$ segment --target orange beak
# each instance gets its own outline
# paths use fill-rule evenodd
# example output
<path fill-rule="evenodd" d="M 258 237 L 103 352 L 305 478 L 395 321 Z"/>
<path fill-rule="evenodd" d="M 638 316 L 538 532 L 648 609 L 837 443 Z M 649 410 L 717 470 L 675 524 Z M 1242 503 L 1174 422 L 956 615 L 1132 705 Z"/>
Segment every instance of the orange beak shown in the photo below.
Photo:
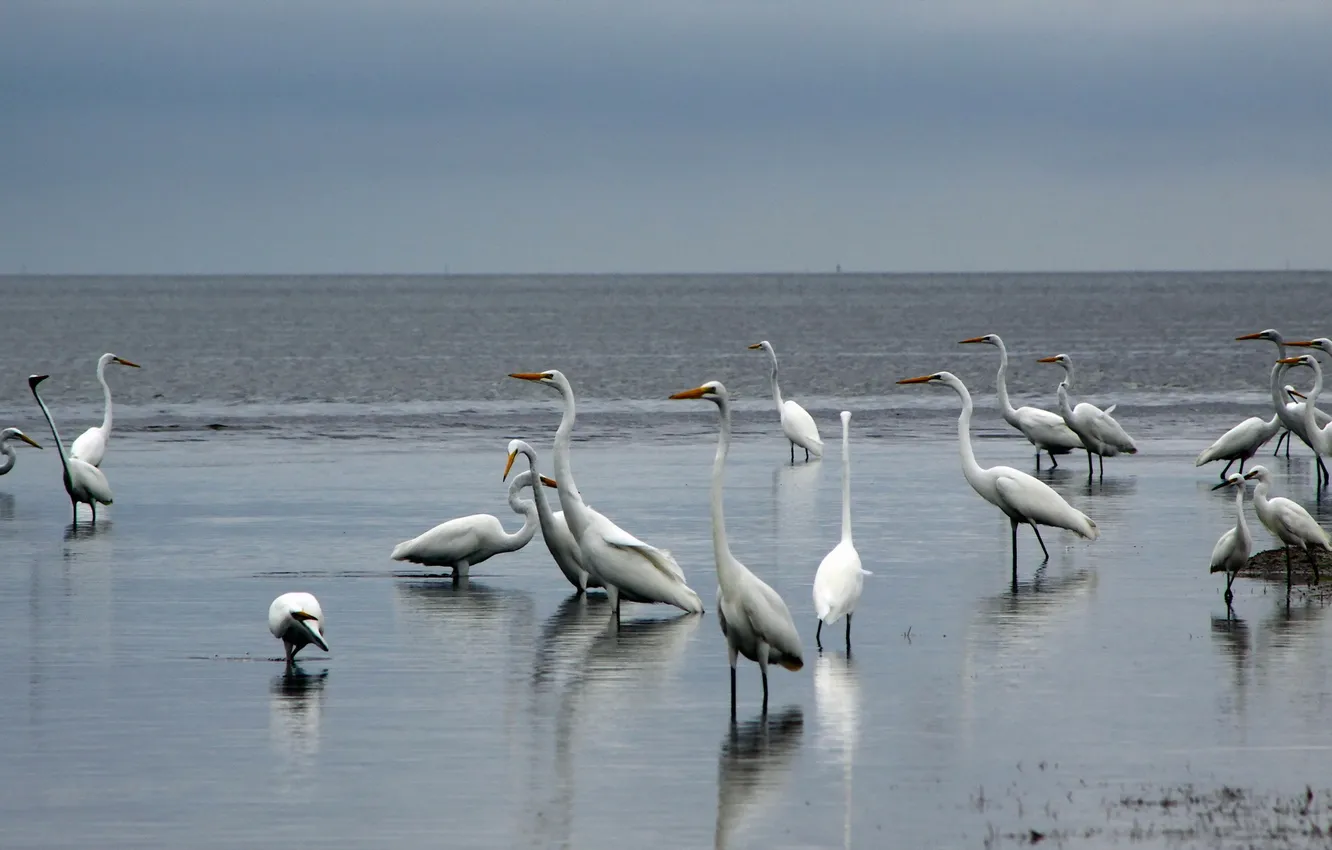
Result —
<path fill-rule="evenodd" d="M 530 381 L 542 381 L 545 377 L 544 373 L 511 373 L 507 376 L 514 378 Z"/>
<path fill-rule="evenodd" d="M 136 368 L 141 368 L 138 364 L 119 357 L 115 357 L 114 360 L 118 363 L 125 366 Z"/>
<path fill-rule="evenodd" d="M 925 375 L 923 376 L 915 377 L 898 380 L 896 383 L 900 385 L 903 384 L 910 384 L 925 383 L 930 381 L 933 379 L 933 375 Z"/>
<path fill-rule="evenodd" d="M 748 346 L 748 350 L 754 350 L 761 349 L 762 347 L 761 343 L 755 343 L 757 344 L 752 344 Z"/>
<path fill-rule="evenodd" d="M 1300 365 L 1301 361 L 1300 357 L 1291 357 L 1287 358 L 1279 359 L 1277 362 L 1281 364 L 1292 365 Z"/>
<path fill-rule="evenodd" d="M 1314 343 L 1311 341 L 1287 341 L 1285 344 L 1289 346 L 1308 347 L 1314 347 Z"/>
<path fill-rule="evenodd" d="M 1261 339 L 1263 338 L 1260 333 L 1252 333 L 1241 336 L 1235 338 L 1236 341 L 1240 341 Z"/>
<path fill-rule="evenodd" d="M 1052 356 L 1039 359 L 1035 362 L 1042 363 L 1057 363 L 1058 361 L 1057 356 Z"/>
<path fill-rule="evenodd" d="M 984 343 L 986 340 L 982 337 L 975 337 L 961 340 L 958 344 L 963 344 Z"/>
<path fill-rule="evenodd" d="M 555 480 L 543 475 L 540 477 L 541 483 L 545 486 L 549 488 L 558 488 L 557 482 Z"/>
<path fill-rule="evenodd" d="M 515 460 L 517 453 L 516 451 L 509 453 L 506 465 L 502 476 L 502 480 L 506 480 L 508 475 Z"/>
<path fill-rule="evenodd" d="M 698 399 L 703 397 L 708 393 L 708 388 L 700 386 L 693 389 L 678 392 L 668 397 L 671 399 Z M 750 346 L 751 349 L 757 346 Z"/>

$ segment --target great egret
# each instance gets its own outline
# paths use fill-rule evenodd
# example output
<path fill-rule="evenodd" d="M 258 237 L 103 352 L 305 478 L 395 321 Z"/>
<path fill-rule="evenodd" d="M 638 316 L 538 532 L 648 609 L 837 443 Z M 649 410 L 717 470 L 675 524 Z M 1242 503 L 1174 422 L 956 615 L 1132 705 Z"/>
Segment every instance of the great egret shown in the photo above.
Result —
<path fill-rule="evenodd" d="M 580 551 L 569 527 L 563 511 L 551 511 L 542 487 L 533 486 L 533 494 L 543 538 L 548 549 L 561 571 L 580 595 L 590 587 L 601 587 L 600 581 L 589 576 L 582 566 Z M 508 460 L 502 477 L 506 479 L 517 455 L 521 453 L 528 459 L 531 475 L 539 477 L 542 483 L 558 488 L 558 483 L 540 475 L 536 451 L 523 440 L 512 440 L 508 446 Z"/>
<path fill-rule="evenodd" d="M 1042 358 L 1037 362 L 1058 364 L 1066 373 L 1058 388 L 1058 396 L 1061 415 L 1068 426 L 1081 440 L 1087 453 L 1090 479 L 1093 473 L 1091 456 L 1097 454 L 1101 475 L 1103 475 L 1103 457 L 1115 456 L 1121 453 L 1136 454 L 1138 450 L 1133 441 L 1111 415 L 1116 405 L 1112 405 L 1104 410 L 1084 401 L 1072 407 L 1069 395 L 1073 380 L 1073 366 L 1068 354 L 1059 354 L 1051 357 Z"/>
<path fill-rule="evenodd" d="M 834 624 L 841 616 L 846 615 L 846 648 L 849 655 L 851 648 L 851 618 L 862 592 L 864 575 L 871 574 L 862 568 L 862 562 L 853 542 L 850 503 L 850 482 L 849 433 L 850 411 L 842 411 L 840 415 L 842 426 L 842 497 L 841 540 L 821 561 L 814 580 L 812 594 L 818 625 L 816 629 L 816 644 L 821 653 L 821 629 L 824 624 Z"/>
<path fill-rule="evenodd" d="M 312 642 L 327 653 L 329 649 L 324 633 L 325 626 L 319 601 L 311 594 L 302 592 L 290 592 L 278 596 L 271 604 L 268 617 L 270 632 L 283 642 L 286 652 L 286 663 L 293 664 L 296 653 Z"/>
<path fill-rule="evenodd" d="M 112 401 L 110 389 L 105 377 L 106 366 L 110 363 L 116 363 L 127 367 L 140 368 L 139 365 L 110 353 L 106 353 L 99 358 L 96 372 L 97 378 L 103 387 L 105 402 L 104 417 L 101 426 L 89 428 L 74 441 L 70 450 L 70 456 L 99 467 L 104 455 L 111 431 L 112 423 Z"/>
<path fill-rule="evenodd" d="M 581 497 L 572 474 L 570 441 L 577 414 L 574 393 L 568 380 L 558 369 L 533 373 L 511 373 L 510 377 L 543 384 L 555 388 L 563 398 L 564 410 L 554 443 L 554 464 L 558 491 L 565 518 L 579 548 L 583 569 L 605 587 L 618 624 L 621 596 L 630 601 L 669 604 L 691 613 L 702 613 L 704 609 L 699 595 L 687 585 L 683 571 L 670 553 L 647 544 L 625 531 L 599 512 L 588 507 Z"/>
<path fill-rule="evenodd" d="M 113 501 L 111 489 L 105 475 L 96 466 L 76 458 L 67 458 L 57 430 L 49 411 L 38 393 L 38 385 L 50 375 L 34 375 L 29 377 L 28 382 L 31 392 L 45 415 L 62 463 L 64 486 L 71 501 L 73 522 L 77 524 L 77 504 L 81 502 L 89 505 L 92 511 L 92 521 L 96 522 L 96 503 L 110 505 Z"/>
<path fill-rule="evenodd" d="M 995 333 L 962 340 L 959 344 L 987 344 L 997 347 L 1000 353 L 1000 363 L 996 380 L 997 395 L 1002 415 L 1006 422 L 1023 434 L 1036 448 L 1036 465 L 1040 469 L 1040 453 L 1043 449 L 1049 454 L 1053 469 L 1058 467 L 1056 454 L 1066 454 L 1075 449 L 1083 449 L 1081 439 L 1066 425 L 1060 414 L 1034 407 L 1026 406 L 1015 409 L 1010 402 L 1006 384 L 1006 373 L 1009 361 L 1007 350 L 1001 338 Z"/>
<path fill-rule="evenodd" d="M 1225 601 L 1229 606 L 1233 600 L 1232 585 L 1236 574 L 1248 564 L 1250 555 L 1252 540 L 1246 521 L 1244 506 L 1245 480 L 1243 475 L 1237 473 L 1229 475 L 1226 479 L 1211 489 L 1215 490 L 1227 487 L 1236 487 L 1236 497 L 1235 502 L 1237 518 L 1235 527 L 1224 532 L 1218 540 L 1211 556 L 1209 573 L 1225 572 L 1227 577 L 1226 588 L 1224 596 Z"/>
<path fill-rule="evenodd" d="M 1281 359 L 1278 363 L 1288 365 L 1304 365 L 1313 369 L 1315 376 L 1314 386 L 1304 403 L 1302 414 L 1302 422 L 1307 440 L 1313 449 L 1318 461 L 1318 485 L 1320 489 L 1327 481 L 1327 473 L 1322 461 L 1323 456 L 1332 454 L 1332 424 L 1326 428 L 1319 428 L 1315 418 L 1317 401 L 1323 389 L 1323 373 L 1317 358 L 1311 355 L 1302 355 L 1297 357 Z"/>
<path fill-rule="evenodd" d="M 973 407 L 971 396 L 964 383 L 951 373 L 945 371 L 918 377 L 899 380 L 898 384 L 940 383 L 953 389 L 961 398 L 962 410 L 958 420 L 958 437 L 964 477 L 980 496 L 1001 510 L 1010 520 L 1012 552 L 1012 587 L 1017 589 L 1017 528 L 1020 523 L 1030 524 L 1048 562 L 1049 554 L 1041 538 L 1038 526 L 1043 525 L 1067 529 L 1093 541 L 1099 534 L 1096 524 L 1086 515 L 1072 507 L 1048 485 L 1028 474 L 1006 466 L 983 468 L 977 462 L 972 448 L 969 430 Z"/>
<path fill-rule="evenodd" d="M 793 400 L 783 400 L 778 379 L 778 363 L 775 351 L 769 341 L 765 340 L 747 347 L 751 350 L 764 350 L 769 354 L 771 361 L 771 383 L 773 396 L 778 410 L 782 429 L 791 445 L 791 462 L 795 463 L 795 448 L 799 446 L 805 450 L 805 460 L 809 460 L 811 453 L 817 458 L 822 456 L 823 444 L 814 420 L 804 408 Z"/>
<path fill-rule="evenodd" d="M 670 399 L 704 399 L 717 405 L 720 413 L 719 439 L 713 466 L 710 496 L 714 553 L 718 584 L 717 602 L 720 626 L 727 642 L 730 671 L 732 720 L 736 715 L 736 662 L 738 653 L 759 665 L 763 684 L 763 714 L 768 710 L 768 663 L 774 663 L 794 672 L 803 667 L 803 650 L 797 628 L 786 604 L 778 593 L 733 556 L 727 540 L 723 506 L 724 470 L 731 439 L 731 417 L 727 390 L 720 382 L 710 381 L 698 387 L 673 394 Z"/>
<path fill-rule="evenodd" d="M 1302 410 L 1295 406 L 1288 405 L 1278 392 L 1274 384 L 1272 391 L 1274 408 L 1287 432 L 1280 437 L 1273 453 L 1280 451 L 1282 439 L 1286 441 L 1286 455 L 1289 456 L 1289 440 L 1291 431 L 1312 448 L 1304 434 Z M 1285 346 L 1288 344 L 1280 332 L 1270 328 L 1262 331 L 1236 337 L 1236 341 L 1259 340 L 1271 341 L 1278 347 L 1278 360 L 1286 358 Z M 1316 414 L 1319 425 L 1324 426 L 1331 422 L 1332 418 L 1319 410 Z M 1323 468 L 1321 460 L 1318 465 Z"/>
<path fill-rule="evenodd" d="M 12 439 L 17 439 L 33 447 L 40 449 L 43 448 L 18 428 L 7 428 L 0 432 L 0 459 L 0 475 L 8 473 L 13 467 L 16 461 L 16 455 L 14 449 L 7 442 Z"/>
<path fill-rule="evenodd" d="M 1195 468 L 1216 460 L 1227 460 L 1227 464 L 1219 475 L 1224 481 L 1230 468 L 1236 460 L 1240 461 L 1240 473 L 1244 473 L 1244 464 L 1255 455 L 1261 446 L 1281 429 L 1280 414 L 1274 410 L 1273 416 L 1267 420 L 1251 416 L 1229 430 L 1200 454 L 1195 461 Z M 1283 367 L 1279 362 L 1273 366 L 1271 378 L 1272 384 L 1278 384 Z"/>
<path fill-rule="evenodd" d="M 1282 544 L 1285 550 L 1287 583 L 1288 590 L 1291 583 L 1290 547 L 1302 548 L 1308 557 L 1313 574 L 1314 584 L 1319 581 L 1319 573 L 1313 548 L 1322 548 L 1332 551 L 1332 540 L 1303 507 L 1291 500 L 1283 497 L 1268 498 L 1273 476 L 1263 465 L 1252 467 L 1245 475 L 1246 479 L 1257 479 L 1253 497 L 1255 511 L 1260 521 Z"/>
<path fill-rule="evenodd" d="M 534 473 L 529 469 L 515 477 L 508 488 L 508 504 L 514 512 L 524 517 L 524 525 L 513 534 L 505 531 L 499 519 L 489 514 L 476 514 L 449 520 L 414 538 L 396 545 L 391 555 L 392 560 L 412 562 L 428 566 L 453 567 L 455 579 L 467 577 L 470 566 L 484 561 L 497 554 L 519 550 L 531 540 L 539 525 L 536 505 L 533 501 L 518 499 L 522 488 L 534 485 Z"/>

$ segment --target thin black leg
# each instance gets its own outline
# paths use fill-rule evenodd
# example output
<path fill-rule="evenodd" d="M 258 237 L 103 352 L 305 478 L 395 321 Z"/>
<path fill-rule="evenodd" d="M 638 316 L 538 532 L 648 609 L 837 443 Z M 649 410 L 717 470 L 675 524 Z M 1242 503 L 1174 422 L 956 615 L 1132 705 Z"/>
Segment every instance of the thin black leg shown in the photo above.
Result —
<path fill-rule="evenodd" d="M 96 520 L 96 501 L 92 500 L 89 504 L 90 504 L 92 519 L 92 523 L 95 524 Z"/>
<path fill-rule="evenodd" d="M 791 442 L 791 450 L 790 459 L 792 466 L 795 461 L 795 456 L 794 452 L 795 446 L 794 442 Z"/>
<path fill-rule="evenodd" d="M 736 718 L 736 668 L 731 665 L 730 672 L 730 715 L 733 722 Z"/>
<path fill-rule="evenodd" d="M 1017 521 L 1010 518 L 1011 534 L 1012 566 L 1011 583 L 1013 592 L 1016 593 L 1018 585 L 1017 574 Z"/>
<path fill-rule="evenodd" d="M 1291 432 L 1287 431 L 1286 435 L 1285 458 L 1289 460 L 1290 454 L 1291 436 Z"/>
<path fill-rule="evenodd" d="M 1289 435 L 1289 431 L 1284 431 L 1278 436 L 1278 440 L 1273 451 L 1273 456 L 1277 456 L 1280 452 L 1282 443 Z"/>
<path fill-rule="evenodd" d="M 1312 584 L 1318 584 L 1320 581 L 1319 569 L 1317 564 L 1317 560 L 1314 548 L 1306 546 L 1305 550 L 1308 557 L 1312 573 Z"/>
<path fill-rule="evenodd" d="M 1051 464 L 1051 469 L 1058 469 L 1058 464 L 1055 456 L 1053 452 L 1049 453 Z"/>
<path fill-rule="evenodd" d="M 1035 459 L 1037 472 L 1041 470 L 1041 451 L 1039 446 L 1036 451 L 1036 455 Z"/>
<path fill-rule="evenodd" d="M 1048 561 L 1050 556 L 1041 537 L 1038 526 L 1034 523 L 1030 523 L 1031 526 L 1036 536 L 1044 554 L 1044 560 Z"/>
<path fill-rule="evenodd" d="M 1091 481 L 1094 476 L 1094 467 L 1092 457 L 1093 453 L 1089 450 L 1086 451 L 1087 455 L 1089 475 L 1089 481 Z"/>
<path fill-rule="evenodd" d="M 760 665 L 763 689 L 762 715 L 766 717 L 768 710 L 768 699 L 769 695 L 768 688 L 768 679 L 766 666 Z"/>
<path fill-rule="evenodd" d="M 820 619 L 817 621 L 818 625 L 816 629 L 816 644 L 819 652 L 822 652 L 821 637 L 821 629 L 824 622 Z"/>
<path fill-rule="evenodd" d="M 1236 573 L 1231 572 L 1227 574 L 1227 583 L 1224 598 L 1228 608 L 1229 609 L 1233 600 L 1232 586 Z"/>
<path fill-rule="evenodd" d="M 1103 464 L 1104 456 L 1102 455 L 1098 455 L 1099 474 L 1099 478 L 1103 479 L 1104 472 L 1104 468 Z"/>
<path fill-rule="evenodd" d="M 1234 463 L 1234 459 L 1231 459 L 1226 465 L 1221 472 L 1219 477 L 1223 481 L 1225 480 L 1228 472 L 1231 467 Z"/>
<path fill-rule="evenodd" d="M 846 629 L 845 633 L 846 645 L 846 651 L 849 659 L 851 652 L 851 624 L 852 616 L 849 612 L 846 616 Z"/>
<path fill-rule="evenodd" d="M 808 462 L 810 458 L 809 451 L 806 447 L 805 452 L 805 461 Z"/>
<path fill-rule="evenodd" d="M 1239 474 L 1243 474 L 1245 470 L 1244 469 L 1245 464 L 1248 458 L 1241 457 L 1240 462 Z"/>
<path fill-rule="evenodd" d="M 1289 546 L 1284 546 L 1286 566 L 1286 581 L 1288 596 L 1291 585 L 1291 562 Z"/>

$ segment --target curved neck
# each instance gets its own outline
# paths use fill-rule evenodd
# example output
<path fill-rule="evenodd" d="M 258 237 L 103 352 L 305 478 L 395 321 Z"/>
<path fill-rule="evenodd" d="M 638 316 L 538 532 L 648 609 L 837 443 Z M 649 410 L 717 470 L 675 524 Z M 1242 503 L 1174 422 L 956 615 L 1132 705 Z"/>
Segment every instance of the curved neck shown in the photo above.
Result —
<path fill-rule="evenodd" d="M 1057 394 L 1060 411 L 1062 416 L 1067 420 L 1072 417 L 1072 407 L 1068 392 L 1069 386 L 1068 380 L 1066 377 L 1059 385 L 1057 389 Z"/>
<path fill-rule="evenodd" d="M 1006 384 L 1006 374 L 1009 363 L 1008 353 L 1001 339 L 996 344 L 1000 353 L 1000 364 L 997 375 L 996 384 L 996 390 L 1002 413 L 1006 421 L 1012 422 L 1016 415 L 1016 411 L 1010 401 Z"/>
<path fill-rule="evenodd" d="M 63 445 L 56 427 L 47 407 L 37 391 L 36 387 L 32 387 L 32 392 L 35 398 L 42 410 L 50 428 L 62 465 L 65 478 L 69 480 L 69 466 L 68 461 L 63 450 Z"/>
<path fill-rule="evenodd" d="M 1280 416 L 1281 412 L 1285 410 L 1287 400 L 1284 396 L 1281 381 L 1287 365 L 1278 362 L 1273 365 L 1270 375 L 1270 390 L 1275 412 Z"/>
<path fill-rule="evenodd" d="M 549 528 L 553 520 L 553 513 L 550 508 L 544 492 L 544 486 L 541 482 L 537 458 L 534 450 L 529 447 L 520 450 L 529 462 L 529 468 L 532 478 L 533 501 L 535 505 L 538 518 L 543 529 Z"/>
<path fill-rule="evenodd" d="M 1251 547 L 1251 536 L 1247 524 L 1244 508 L 1245 487 L 1241 484 L 1236 487 L 1236 510 L 1237 514 L 1236 533 L 1238 538 L 1242 543 L 1246 551 Z"/>
<path fill-rule="evenodd" d="M 563 415 L 555 436 L 553 462 L 557 483 L 557 490 L 566 520 L 575 539 L 580 538 L 587 525 L 587 516 L 576 487 L 571 468 L 571 435 L 576 419 L 576 407 L 572 389 L 565 384 L 559 387 L 564 404 Z"/>
<path fill-rule="evenodd" d="M 724 472 L 731 439 L 731 417 L 728 401 L 719 398 L 720 426 L 718 444 L 713 464 L 710 500 L 715 561 L 719 582 L 724 585 L 728 584 L 732 577 L 732 566 L 733 560 L 727 540 L 723 504 L 724 492 Z"/>
<path fill-rule="evenodd" d="M 958 394 L 962 402 L 962 410 L 958 420 L 958 430 L 959 448 L 964 476 L 973 487 L 977 487 L 977 479 L 983 471 L 976 460 L 971 443 L 969 430 L 971 417 L 973 412 L 973 403 L 967 387 L 959 382 L 949 384 Z"/>
<path fill-rule="evenodd" d="M 778 365 L 777 357 L 774 350 L 769 349 L 769 353 L 771 361 L 771 385 L 773 397 L 776 405 L 780 412 L 783 402 L 779 386 Z"/>
<path fill-rule="evenodd" d="M 1310 442 L 1314 440 L 1314 436 L 1320 431 L 1316 423 L 1316 403 L 1323 387 L 1323 374 L 1320 366 L 1316 358 L 1310 360 L 1311 367 L 1314 371 L 1315 378 L 1313 387 L 1305 401 L 1303 412 L 1303 423 Z"/>
<path fill-rule="evenodd" d="M 849 451 L 849 421 L 843 421 L 842 444 L 842 541 L 849 544 L 852 542 L 852 527 L 850 501 L 851 501 L 850 481 L 851 467 Z"/>
<path fill-rule="evenodd" d="M 515 533 L 504 533 L 504 544 L 512 551 L 522 548 L 532 539 L 539 524 L 538 510 L 533 500 L 520 499 L 519 494 L 524 487 L 534 482 L 537 487 L 541 486 L 534 473 L 530 471 L 526 473 L 527 481 L 521 476 L 515 479 L 509 490 L 508 503 L 513 511 L 524 516 L 524 525 Z"/>
<path fill-rule="evenodd" d="M 6 473 L 12 468 L 16 460 L 15 452 L 13 447 L 9 445 L 7 439 L 0 439 L 0 455 L 3 459 L 0 462 L 0 473 Z"/>
<path fill-rule="evenodd" d="M 105 369 L 107 364 L 105 360 L 99 360 L 97 371 L 97 379 L 101 383 L 104 393 L 104 400 L 105 404 L 103 421 L 101 426 L 102 430 L 109 433 L 112 425 L 112 399 L 110 389 L 105 377 Z"/>
<path fill-rule="evenodd" d="M 1253 500 L 1255 505 L 1255 510 L 1267 510 L 1268 502 L 1269 483 L 1261 478 L 1259 478 L 1254 490 Z"/>

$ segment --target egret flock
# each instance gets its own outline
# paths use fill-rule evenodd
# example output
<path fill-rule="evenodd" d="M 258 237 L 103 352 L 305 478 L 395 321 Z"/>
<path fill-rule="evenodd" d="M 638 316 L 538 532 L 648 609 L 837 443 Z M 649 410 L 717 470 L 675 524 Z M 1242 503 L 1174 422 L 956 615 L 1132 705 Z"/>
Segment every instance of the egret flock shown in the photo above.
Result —
<path fill-rule="evenodd" d="M 549 387 L 558 393 L 563 407 L 551 454 L 552 477 L 543 476 L 537 450 L 525 440 L 510 441 L 502 479 L 507 480 L 519 454 L 528 464 L 508 484 L 508 506 L 524 520 L 518 532 L 507 532 L 498 517 L 483 513 L 450 520 L 392 548 L 391 559 L 452 569 L 455 581 L 466 577 L 470 566 L 526 546 L 539 531 L 557 567 L 578 594 L 600 589 L 607 595 L 616 629 L 623 602 L 672 605 L 690 614 L 702 614 L 706 606 L 669 550 L 642 541 L 586 502 L 575 481 L 570 451 L 577 407 L 571 381 L 559 370 L 513 373 L 508 377 Z M 1287 588 L 1291 585 L 1291 548 L 1304 552 L 1315 584 L 1319 581 L 1317 550 L 1332 551 L 1332 538 L 1296 501 L 1272 495 L 1272 474 L 1262 465 L 1243 470 L 1264 444 L 1281 431 L 1274 455 L 1292 433 L 1315 452 L 1319 492 L 1329 479 L 1323 457 L 1332 453 L 1332 418 L 1316 407 L 1323 385 L 1322 367 L 1313 353 L 1287 357 L 1287 347 L 1304 347 L 1332 358 L 1332 339 L 1290 341 L 1270 329 L 1236 338 L 1274 342 L 1278 355 L 1270 371 L 1271 417 L 1248 417 L 1199 454 L 1194 465 L 1226 460 L 1215 489 L 1234 488 L 1236 524 L 1222 535 L 1211 554 L 1210 571 L 1226 575 L 1225 602 L 1230 606 L 1235 576 L 1248 564 L 1253 541 L 1245 517 L 1246 482 L 1256 480 L 1252 501 L 1258 520 L 1285 548 Z M 769 700 L 768 671 L 771 664 L 796 672 L 804 666 L 804 649 L 795 619 L 783 597 L 731 551 L 724 513 L 725 467 L 732 439 L 731 397 L 723 383 L 714 380 L 670 395 L 671 399 L 708 401 L 719 413 L 718 440 L 711 476 L 710 507 L 717 591 L 716 612 L 730 663 L 731 717 L 736 714 L 736 665 L 740 655 L 759 665 L 765 713 Z M 961 343 L 993 345 L 1001 354 L 996 384 L 1001 417 L 1033 445 L 1038 472 L 1043 452 L 1057 468 L 1057 457 L 1081 450 L 1087 455 L 1089 478 L 1104 471 L 1104 458 L 1137 453 L 1137 445 L 1113 415 L 1115 404 L 1105 408 L 1072 400 L 1074 367 L 1067 353 L 1041 358 L 1037 362 L 1059 366 L 1064 374 L 1056 390 L 1056 412 L 1030 406 L 1014 407 L 1007 391 L 1008 350 L 997 334 L 962 339 Z M 1030 526 L 1046 561 L 1050 557 L 1039 527 L 1062 528 L 1090 541 L 1100 536 L 1097 524 L 1037 477 L 1009 466 L 981 467 L 973 449 L 970 430 L 974 407 L 969 389 L 955 374 L 944 371 L 898 380 L 900 385 L 940 385 L 959 396 L 958 441 L 963 477 L 975 492 L 1009 519 L 1013 588 L 1017 588 L 1018 526 Z M 822 628 L 845 617 L 845 648 L 851 652 L 851 625 L 867 574 L 853 540 L 850 480 L 850 411 L 841 411 L 842 486 L 840 539 L 813 571 L 812 592 L 816 644 L 822 653 Z M 28 385 L 46 420 L 61 463 L 63 483 L 77 524 L 79 503 L 89 505 L 95 524 L 97 504 L 112 504 L 112 490 L 101 466 L 112 430 L 112 401 L 104 370 L 108 365 L 139 366 L 109 352 L 98 359 L 97 376 L 106 398 L 102 425 L 87 430 L 66 450 L 38 387 L 49 376 L 31 375 Z M 288 665 L 307 644 L 328 651 L 324 616 L 316 597 L 295 591 L 275 598 L 269 610 L 269 631 L 283 643 Z M 823 443 L 815 420 L 801 405 L 781 395 L 776 351 L 767 339 L 748 347 L 769 354 L 772 392 L 793 465 L 799 447 L 806 463 L 823 457 Z M 0 430 L 0 475 L 14 467 L 12 440 L 42 448 L 19 429 Z M 1307 397 L 1282 380 L 1295 367 L 1309 367 L 1315 379 Z M 545 489 L 556 490 L 559 510 L 546 498 Z"/>

